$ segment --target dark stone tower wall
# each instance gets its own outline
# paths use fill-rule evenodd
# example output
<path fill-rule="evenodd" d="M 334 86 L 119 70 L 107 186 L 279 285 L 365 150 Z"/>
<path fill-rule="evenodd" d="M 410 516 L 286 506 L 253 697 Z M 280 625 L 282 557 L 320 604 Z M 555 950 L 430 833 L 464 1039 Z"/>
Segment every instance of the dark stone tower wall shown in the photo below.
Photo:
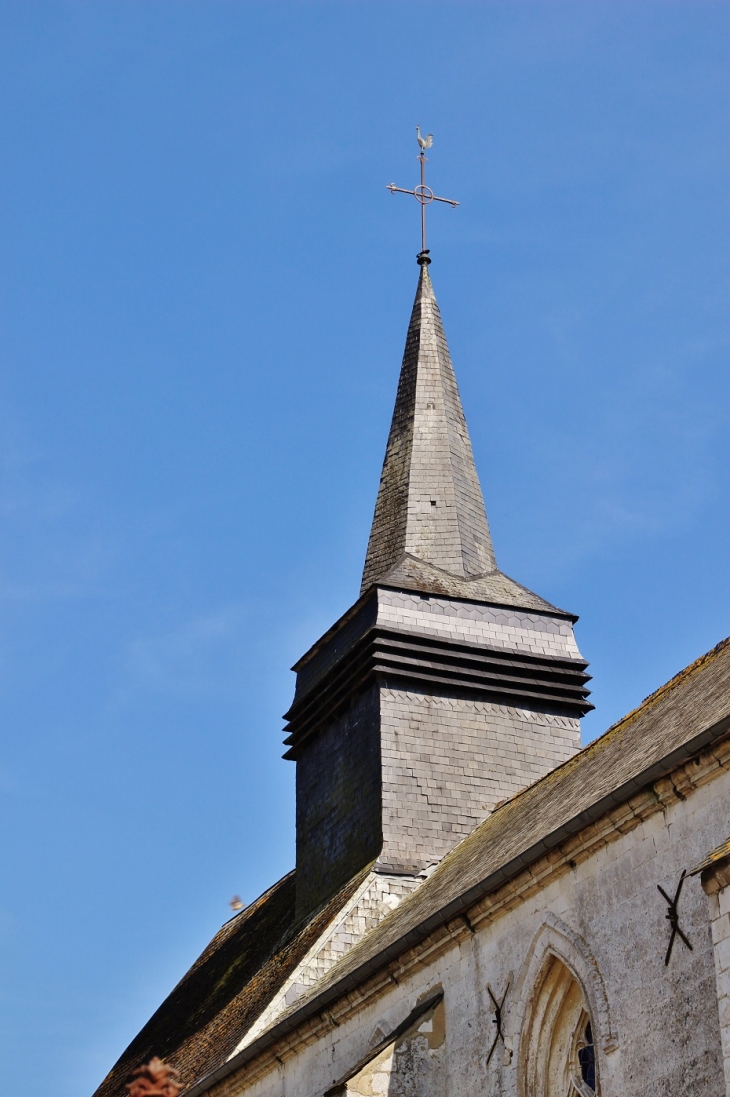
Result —
<path fill-rule="evenodd" d="M 296 764 L 296 813 L 297 917 L 302 917 L 319 907 L 358 872 L 378 857 L 382 846 L 382 809 L 381 742 L 379 688 L 374 685 L 356 699 L 348 710 L 308 742 Z"/>

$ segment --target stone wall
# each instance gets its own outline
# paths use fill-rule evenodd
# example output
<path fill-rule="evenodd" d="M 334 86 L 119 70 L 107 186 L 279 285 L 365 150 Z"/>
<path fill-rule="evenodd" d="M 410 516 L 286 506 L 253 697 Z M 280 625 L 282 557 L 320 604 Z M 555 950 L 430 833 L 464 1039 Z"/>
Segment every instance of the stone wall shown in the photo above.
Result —
<path fill-rule="evenodd" d="M 717 1000 L 721 1032 L 726 1094 L 730 1097 L 730 861 L 727 857 L 721 863 L 714 865 L 702 874 L 702 885 L 708 896 L 708 901 L 717 983 Z"/>
<path fill-rule="evenodd" d="M 396 1040 L 377 1051 L 371 1060 L 345 1082 L 340 1092 L 344 1097 L 425 1097 L 444 1093 L 444 1053 L 445 1033 L 443 1000 L 441 1000 L 411 1025 Z"/>
<path fill-rule="evenodd" d="M 469 927 L 459 917 L 428 941 L 388 963 L 382 975 L 351 991 L 298 1033 L 292 1033 L 261 1061 L 213 1086 L 211 1097 L 320 1097 L 353 1069 L 361 1067 L 385 1033 L 396 1030 L 423 997 L 443 987 L 445 1015 L 444 1080 L 435 1097 L 526 1097 L 521 1070 L 521 1041 L 546 963 L 556 954 L 578 979 L 593 1023 L 600 1097 L 725 1097 L 725 1084 L 713 947 L 707 903 L 698 878 L 687 877 L 679 906 L 680 923 L 693 948 L 677 940 L 668 966 L 664 961 L 671 927 L 657 883 L 672 895 L 680 878 L 726 838 L 730 804 L 730 771 L 714 766 L 712 779 L 692 790 L 687 782 L 702 769 L 693 762 L 685 767 L 689 774 L 676 796 L 670 779 L 636 796 L 637 805 L 591 826 L 570 842 L 569 852 L 547 856 L 498 892 L 469 910 Z M 505 993 L 503 1039 L 488 1059 L 496 1030 L 488 985 L 500 999 Z"/>

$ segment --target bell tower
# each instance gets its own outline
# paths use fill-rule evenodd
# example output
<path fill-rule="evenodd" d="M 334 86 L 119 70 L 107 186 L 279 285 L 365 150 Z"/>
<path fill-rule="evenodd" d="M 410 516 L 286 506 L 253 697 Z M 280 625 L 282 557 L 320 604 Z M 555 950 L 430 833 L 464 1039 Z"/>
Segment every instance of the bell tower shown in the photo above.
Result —
<path fill-rule="evenodd" d="M 297 909 L 301 916 L 316 908 L 357 872 L 373 861 L 376 872 L 417 876 L 437 862 L 499 804 L 571 756 L 580 746 L 579 720 L 589 709 L 586 666 L 574 639 L 575 616 L 550 604 L 498 570 L 458 388 L 428 268 L 429 257 L 419 254 L 420 273 L 406 344 L 358 602 L 296 663 L 296 695 L 287 716 L 287 757 L 296 761 Z"/>

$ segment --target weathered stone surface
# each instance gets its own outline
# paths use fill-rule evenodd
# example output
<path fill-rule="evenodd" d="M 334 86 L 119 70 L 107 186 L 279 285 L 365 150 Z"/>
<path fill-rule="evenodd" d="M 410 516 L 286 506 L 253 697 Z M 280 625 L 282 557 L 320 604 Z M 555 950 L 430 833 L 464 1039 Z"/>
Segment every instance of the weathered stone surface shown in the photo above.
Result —
<path fill-rule="evenodd" d="M 371 1059 L 344 1082 L 342 1092 L 353 1097 L 429 1097 L 444 1092 L 445 1038 L 444 1007 L 442 999 L 402 1033 L 375 1054 Z"/>
<path fill-rule="evenodd" d="M 427 1093 L 466 1097 L 476 1092 L 489 1097 L 554 1097 L 555 1090 L 527 1090 L 523 1043 L 534 1025 L 533 1003 L 548 966 L 556 954 L 577 979 L 593 1025 L 600 1097 L 726 1097 L 713 950 L 706 901 L 697 879 L 687 881 L 680 905 L 681 923 L 693 945 L 692 951 L 679 944 L 668 967 L 663 963 L 670 930 L 657 883 L 672 892 L 681 874 L 723 838 L 730 809 L 730 774 L 720 769 L 717 778 L 603 846 L 573 867 L 547 875 L 540 886 L 496 917 L 477 922 L 474 933 L 464 924 L 420 962 L 406 959 L 369 994 L 351 989 L 348 1004 L 330 1014 L 337 1024 L 324 1025 L 308 1042 L 295 1044 L 275 1071 L 269 1067 L 257 1075 L 233 1074 L 208 1088 L 212 1097 L 306 1097 L 324 1093 L 355 1066 L 368 1060 L 369 1047 L 386 1032 L 396 1029 L 419 999 L 442 987 L 445 1014 L 442 1086 Z M 500 998 L 506 992 L 503 1023 L 504 1041 L 486 1063 L 495 1034 L 494 1009 L 486 985 Z M 423 892 L 425 884 L 390 917 L 394 917 Z M 382 1074 L 382 1064 L 372 1057 L 374 1075 Z"/>
<path fill-rule="evenodd" d="M 730 1097 L 730 841 L 725 841 L 700 867 L 702 885 L 707 894 L 717 985 L 717 1000 L 721 1035 L 726 1097 Z"/>

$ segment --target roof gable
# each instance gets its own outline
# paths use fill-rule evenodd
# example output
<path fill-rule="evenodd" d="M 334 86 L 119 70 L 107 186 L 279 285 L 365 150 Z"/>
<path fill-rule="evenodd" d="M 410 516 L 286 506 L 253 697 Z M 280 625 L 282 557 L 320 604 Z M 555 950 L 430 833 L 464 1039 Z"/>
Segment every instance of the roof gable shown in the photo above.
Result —
<path fill-rule="evenodd" d="M 292 870 L 247 908 L 224 924 L 204 951 L 124 1052 L 93 1097 L 126 1097 L 124 1084 L 131 1070 L 157 1055 L 179 1070 L 186 1088 L 224 1062 L 297 965 L 354 892 L 365 874 L 360 874 L 304 924 L 295 925 L 295 874 Z"/>

